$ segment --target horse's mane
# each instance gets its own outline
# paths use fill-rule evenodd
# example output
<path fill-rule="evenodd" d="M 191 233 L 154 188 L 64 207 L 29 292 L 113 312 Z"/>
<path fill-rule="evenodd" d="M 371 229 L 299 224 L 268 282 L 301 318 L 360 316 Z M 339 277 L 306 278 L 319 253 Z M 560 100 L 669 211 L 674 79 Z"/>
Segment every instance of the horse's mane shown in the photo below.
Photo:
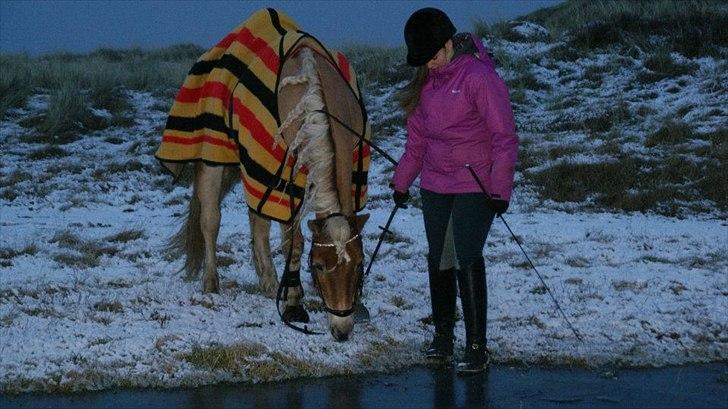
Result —
<path fill-rule="evenodd" d="M 297 56 L 302 64 L 298 75 L 283 78 L 280 83 L 280 88 L 290 85 L 307 83 L 307 87 L 302 99 L 288 114 L 274 137 L 279 144 L 282 140 L 282 132 L 296 120 L 302 117 L 303 122 L 289 146 L 289 152 L 297 152 L 298 158 L 291 181 L 304 164 L 309 170 L 304 197 L 300 210 L 293 221 L 292 226 L 298 225 L 305 214 L 312 210 L 318 213 L 342 213 L 336 187 L 333 144 L 329 134 L 330 126 L 326 115 L 321 111 L 325 109 L 320 80 L 316 68 L 316 60 L 311 49 L 304 47 Z M 352 236 L 346 217 L 329 217 L 325 223 L 325 231 L 336 247 L 339 260 L 350 260 L 345 250 L 345 243 Z"/>

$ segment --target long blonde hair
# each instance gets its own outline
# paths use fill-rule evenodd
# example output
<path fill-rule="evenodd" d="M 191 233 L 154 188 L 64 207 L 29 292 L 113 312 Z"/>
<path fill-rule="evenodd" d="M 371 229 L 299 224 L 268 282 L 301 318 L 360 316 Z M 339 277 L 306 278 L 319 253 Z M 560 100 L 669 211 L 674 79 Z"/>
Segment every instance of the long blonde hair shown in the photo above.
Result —
<path fill-rule="evenodd" d="M 427 79 L 429 70 L 425 64 L 416 68 L 412 80 L 399 92 L 398 99 L 400 106 L 405 112 L 407 116 L 415 110 L 419 102 L 421 91 Z"/>

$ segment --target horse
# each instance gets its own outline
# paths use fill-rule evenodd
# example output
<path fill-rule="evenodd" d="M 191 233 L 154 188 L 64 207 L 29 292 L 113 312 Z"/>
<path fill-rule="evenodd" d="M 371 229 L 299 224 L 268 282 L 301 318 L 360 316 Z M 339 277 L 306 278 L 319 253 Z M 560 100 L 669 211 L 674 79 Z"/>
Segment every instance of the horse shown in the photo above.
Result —
<path fill-rule="evenodd" d="M 282 315 L 283 321 L 308 322 L 309 316 L 302 304 L 303 288 L 299 279 L 304 240 L 300 225 L 306 214 L 313 212 L 315 217 L 307 222 L 312 234 L 308 265 L 328 316 L 329 330 L 336 341 L 348 340 L 354 325 L 352 314 L 357 303 L 362 283 L 364 257 L 361 232 L 368 218 L 368 214 L 355 214 L 360 201 L 352 197 L 353 157 L 364 155 L 364 135 L 368 136 L 369 129 L 360 99 L 353 98 L 352 89 L 342 81 L 342 71 L 318 41 L 306 34 L 289 49 L 281 63 L 276 91 L 278 116 L 281 120 L 273 137 L 275 144 L 285 147 L 281 168 L 285 165 L 290 168 L 288 178 L 275 181 L 286 185 L 277 190 L 279 203 L 287 202 L 290 212 L 289 220 L 280 220 L 283 254 L 287 254 L 287 265 L 280 283 L 273 262 L 270 244 L 270 231 L 273 218 L 261 213 L 262 202 L 255 208 L 249 204 L 248 214 L 251 238 L 252 259 L 261 293 L 273 299 L 282 291 L 285 309 Z M 202 292 L 219 293 L 220 285 L 216 256 L 217 239 L 221 220 L 220 204 L 239 176 L 244 180 L 254 165 L 240 161 L 239 165 L 213 163 L 195 158 L 192 193 L 185 221 L 168 242 L 167 249 L 172 255 L 184 256 L 185 280 L 190 281 L 197 279 L 202 269 Z M 189 160 L 172 160 L 160 149 L 155 156 L 173 172 Z M 228 107 L 227 132 L 233 133 L 250 124 L 241 123 L 236 130 L 233 108 Z M 293 194 L 297 179 L 306 181 L 303 197 L 297 202 Z M 268 8 L 267 13 L 285 22 L 285 18 Z M 246 196 L 251 197 L 252 186 L 245 184 Z M 238 102 L 232 93 L 228 103 Z M 360 135 L 351 135 L 360 129 Z"/>

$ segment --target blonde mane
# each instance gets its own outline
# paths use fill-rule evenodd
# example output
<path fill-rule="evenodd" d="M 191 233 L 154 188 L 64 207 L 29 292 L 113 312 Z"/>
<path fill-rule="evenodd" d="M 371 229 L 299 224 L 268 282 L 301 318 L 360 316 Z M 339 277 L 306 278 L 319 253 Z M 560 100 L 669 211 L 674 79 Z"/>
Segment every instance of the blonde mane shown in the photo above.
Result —
<path fill-rule="evenodd" d="M 334 150 L 329 131 L 330 127 L 326 114 L 322 112 L 325 107 L 315 60 L 313 53 L 309 48 L 303 48 L 297 56 L 302 64 L 298 75 L 286 77 L 281 80 L 279 90 L 288 85 L 307 84 L 306 90 L 301 100 L 289 113 L 279 128 L 275 136 L 276 143 L 283 141 L 282 132 L 299 118 L 303 118 L 303 122 L 289 146 L 289 152 L 297 152 L 298 158 L 290 183 L 304 164 L 309 170 L 303 203 L 291 226 L 298 224 L 304 215 L 313 210 L 318 214 L 342 213 L 335 183 Z M 344 216 L 326 218 L 325 231 L 337 250 L 339 262 L 350 259 L 346 252 L 345 245 L 351 234 L 348 222 Z"/>

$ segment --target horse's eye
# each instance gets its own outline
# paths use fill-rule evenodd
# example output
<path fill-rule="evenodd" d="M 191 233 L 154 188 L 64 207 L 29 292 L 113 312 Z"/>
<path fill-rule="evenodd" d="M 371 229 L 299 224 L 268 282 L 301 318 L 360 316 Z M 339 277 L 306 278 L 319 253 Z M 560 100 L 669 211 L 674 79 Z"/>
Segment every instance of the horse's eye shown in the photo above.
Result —
<path fill-rule="evenodd" d="M 322 271 L 324 267 L 323 264 L 319 263 L 313 263 L 313 268 L 318 271 Z"/>

